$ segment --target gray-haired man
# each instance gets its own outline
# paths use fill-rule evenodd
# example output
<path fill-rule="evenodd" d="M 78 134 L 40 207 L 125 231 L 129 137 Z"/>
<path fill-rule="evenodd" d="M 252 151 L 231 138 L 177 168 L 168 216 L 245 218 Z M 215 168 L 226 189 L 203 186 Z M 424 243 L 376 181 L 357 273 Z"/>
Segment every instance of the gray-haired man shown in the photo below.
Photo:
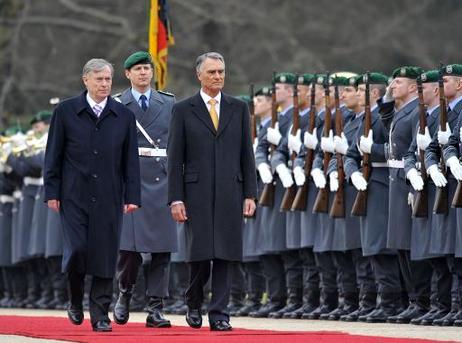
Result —
<path fill-rule="evenodd" d="M 83 322 L 82 304 L 85 274 L 93 275 L 90 295 L 90 315 L 93 331 L 112 331 L 108 311 L 112 293 L 112 280 L 114 273 L 119 249 L 120 231 L 123 212 L 131 212 L 140 206 L 140 177 L 136 126 L 134 114 L 123 105 L 114 100 L 110 96 L 113 72 L 111 64 L 101 59 L 92 59 L 84 65 L 82 78 L 87 90 L 80 95 L 64 100 L 55 108 L 50 127 L 44 167 L 45 197 L 49 208 L 60 213 L 63 229 L 63 271 L 68 275 L 70 299 L 68 314 L 70 321 L 77 326 Z"/>

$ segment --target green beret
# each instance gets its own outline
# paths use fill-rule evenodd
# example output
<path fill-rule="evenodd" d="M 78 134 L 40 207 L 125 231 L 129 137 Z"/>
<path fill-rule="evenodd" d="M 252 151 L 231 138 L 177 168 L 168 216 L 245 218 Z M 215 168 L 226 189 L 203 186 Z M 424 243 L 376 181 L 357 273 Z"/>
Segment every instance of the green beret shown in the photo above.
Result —
<path fill-rule="evenodd" d="M 314 74 L 307 73 L 300 75 L 298 78 L 298 84 L 305 85 L 310 85 L 315 78 L 315 76 Z"/>
<path fill-rule="evenodd" d="M 127 58 L 124 63 L 124 67 L 127 71 L 129 69 L 135 65 L 140 64 L 149 64 L 153 65 L 153 64 L 151 56 L 148 52 L 143 51 L 139 51 L 134 53 Z"/>
<path fill-rule="evenodd" d="M 415 79 L 425 71 L 422 68 L 413 66 L 405 66 L 398 68 L 393 71 L 392 76 L 393 79 L 399 77 L 407 78 L 411 79 Z"/>
<path fill-rule="evenodd" d="M 447 65 L 442 69 L 443 75 L 456 76 L 462 76 L 462 65 L 460 64 L 449 64 L 451 65 Z"/>
<path fill-rule="evenodd" d="M 255 96 L 266 96 L 271 97 L 271 90 L 272 90 L 271 86 L 263 86 L 255 92 Z"/>
<path fill-rule="evenodd" d="M 337 86 L 348 86 L 350 85 L 349 78 L 341 76 L 334 76 L 333 79 L 333 84 Z"/>
<path fill-rule="evenodd" d="M 252 101 L 248 95 L 240 95 L 236 96 L 236 98 L 245 102 L 248 104 L 250 104 Z"/>
<path fill-rule="evenodd" d="M 319 85 L 324 85 L 325 83 L 325 82 L 327 75 L 325 74 L 317 74 L 315 75 L 316 79 L 316 83 Z M 330 83 L 332 83 L 332 78 L 330 78 Z"/>
<path fill-rule="evenodd" d="M 431 83 L 438 82 L 439 80 L 439 71 L 437 70 L 430 70 L 420 75 L 420 80 L 421 78 L 422 83 Z"/>
<path fill-rule="evenodd" d="M 377 72 L 370 72 L 369 75 L 369 84 L 382 84 L 387 85 L 389 80 L 389 78 L 385 75 L 381 73 Z M 366 78 L 366 73 L 357 77 L 357 84 L 365 84 Z"/>
<path fill-rule="evenodd" d="M 50 123 L 52 115 L 52 112 L 44 110 L 45 111 L 40 111 L 34 115 L 34 116 L 30 122 L 30 125 L 40 122 Z"/>
<path fill-rule="evenodd" d="M 277 73 L 275 76 L 274 82 L 276 83 L 289 84 L 295 84 L 296 80 L 296 78 L 295 74 L 287 72 L 282 72 L 284 73 Z"/>

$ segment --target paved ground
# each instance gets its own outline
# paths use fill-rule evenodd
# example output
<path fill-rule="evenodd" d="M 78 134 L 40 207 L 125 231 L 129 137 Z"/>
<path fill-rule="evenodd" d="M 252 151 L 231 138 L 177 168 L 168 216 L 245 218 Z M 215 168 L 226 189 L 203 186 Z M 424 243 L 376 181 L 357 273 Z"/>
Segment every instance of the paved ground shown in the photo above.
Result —
<path fill-rule="evenodd" d="M 462 328 L 452 327 L 435 327 L 408 325 L 383 324 L 350 323 L 340 322 L 297 320 L 285 320 L 244 318 L 231 318 L 231 324 L 235 327 L 254 329 L 265 329 L 289 331 L 341 331 L 353 334 L 395 337 L 424 338 L 437 341 L 441 340 L 462 342 Z M 0 315 L 52 316 L 66 317 L 66 313 L 62 311 L 45 310 L 32 310 L 0 309 Z M 32 339 L 20 336 L 0 336 L 0 342 L 8 342 L 15 343 L 24 342 L 29 343 L 42 343 L 46 340 Z M 179 325 L 183 326 L 187 325 L 183 316 L 168 315 L 167 317 L 171 320 L 173 325 Z M 132 313 L 130 317 L 130 322 L 144 322 L 145 318 L 145 313 Z M 58 342 L 49 340 L 47 342 Z M 86 318 L 88 318 L 88 313 L 86 313 Z"/>

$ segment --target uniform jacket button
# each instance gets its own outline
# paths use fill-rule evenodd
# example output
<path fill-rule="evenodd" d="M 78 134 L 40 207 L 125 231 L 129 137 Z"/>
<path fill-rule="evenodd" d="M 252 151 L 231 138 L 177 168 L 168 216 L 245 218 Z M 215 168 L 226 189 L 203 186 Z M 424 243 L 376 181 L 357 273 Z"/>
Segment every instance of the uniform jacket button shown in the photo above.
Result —
<path fill-rule="evenodd" d="M 91 197 L 91 201 L 94 202 L 96 202 L 96 197 Z"/>
<path fill-rule="evenodd" d="M 156 177 L 155 180 L 158 181 L 160 180 L 159 177 Z"/>

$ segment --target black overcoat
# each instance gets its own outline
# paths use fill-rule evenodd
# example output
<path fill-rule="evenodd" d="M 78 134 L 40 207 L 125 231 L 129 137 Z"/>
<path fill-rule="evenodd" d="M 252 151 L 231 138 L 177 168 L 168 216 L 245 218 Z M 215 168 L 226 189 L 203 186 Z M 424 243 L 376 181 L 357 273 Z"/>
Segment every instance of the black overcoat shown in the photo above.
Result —
<path fill-rule="evenodd" d="M 257 193 L 255 163 L 250 131 L 250 121 L 248 107 L 244 102 L 222 93 L 218 131 L 214 127 L 206 106 L 198 92 L 197 94 L 174 105 L 170 127 L 168 146 L 168 202 L 181 201 L 185 203 L 188 219 L 185 226 L 186 232 L 186 260 L 197 261 L 213 259 L 242 260 L 243 198 L 256 198 Z"/>
<path fill-rule="evenodd" d="M 56 107 L 51 122 L 46 151 L 44 175 L 45 187 L 45 200 L 56 199 L 61 201 L 60 213 L 63 226 L 63 273 L 71 269 L 77 272 L 108 278 L 113 276 L 118 255 L 123 209 L 123 204 L 140 204 L 140 176 L 137 143 L 137 134 L 134 114 L 123 105 L 109 97 L 106 105 L 99 118 L 94 115 L 86 100 L 86 91 L 79 96 L 65 100 Z"/>

